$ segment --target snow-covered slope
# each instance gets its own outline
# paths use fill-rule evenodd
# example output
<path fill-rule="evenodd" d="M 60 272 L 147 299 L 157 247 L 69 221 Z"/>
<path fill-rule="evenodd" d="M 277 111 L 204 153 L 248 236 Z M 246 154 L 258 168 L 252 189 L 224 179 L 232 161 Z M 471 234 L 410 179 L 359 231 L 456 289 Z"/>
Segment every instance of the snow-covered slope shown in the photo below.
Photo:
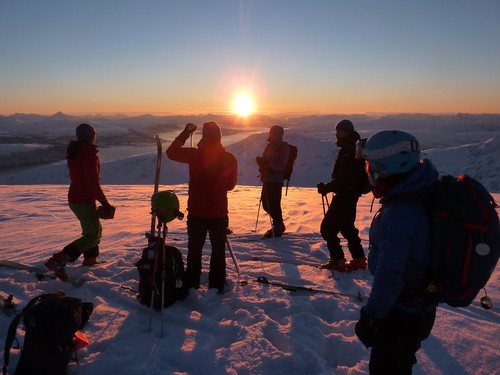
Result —
<path fill-rule="evenodd" d="M 500 137 L 496 135 L 484 141 L 457 146 L 425 149 L 422 156 L 430 158 L 442 174 L 467 174 L 479 180 L 492 192 L 500 192 Z M 330 179 L 333 163 L 338 149 L 331 139 L 322 140 L 316 137 L 307 136 L 291 131 L 285 135 L 285 140 L 298 147 L 298 154 L 290 184 L 291 186 L 314 187 L 320 181 L 326 181 Z M 128 157 L 107 163 L 102 163 L 102 184 L 152 184 L 154 180 L 155 151 Z M 239 169 L 238 183 L 242 185 L 259 185 L 258 170 L 255 161 L 256 156 L 261 155 L 266 143 L 267 133 L 251 135 L 245 139 L 226 148 L 237 157 Z M 66 165 L 62 163 L 47 165 L 8 177 L 0 181 L 4 184 L 68 184 L 69 180 Z M 161 184 L 176 184 L 188 181 L 187 166 L 168 160 L 163 153 Z M 164 141 L 164 148 L 168 147 L 168 143 Z"/>

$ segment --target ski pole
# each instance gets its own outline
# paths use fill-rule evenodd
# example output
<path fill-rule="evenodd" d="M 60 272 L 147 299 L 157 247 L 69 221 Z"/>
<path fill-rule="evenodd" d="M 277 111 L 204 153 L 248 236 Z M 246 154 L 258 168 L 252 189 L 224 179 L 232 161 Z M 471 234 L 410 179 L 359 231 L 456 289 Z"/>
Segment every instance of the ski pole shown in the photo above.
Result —
<path fill-rule="evenodd" d="M 242 277 L 239 265 L 233 251 L 227 236 L 226 237 L 226 243 L 231 256 L 235 266 L 238 276 L 238 283 L 242 283 L 241 282 Z"/>
<path fill-rule="evenodd" d="M 256 279 L 255 282 L 272 286 L 280 287 L 285 290 L 290 291 L 297 291 L 301 290 L 306 291 L 317 293 L 322 293 L 342 296 L 345 297 L 350 297 L 355 298 L 358 302 L 363 302 L 363 297 L 359 291 L 358 294 L 351 294 L 334 291 L 331 290 L 319 289 L 311 287 L 293 285 L 284 283 L 278 282 L 269 281 L 265 276 L 261 276 Z"/>
<path fill-rule="evenodd" d="M 163 223 L 163 230 L 162 253 L 162 261 L 161 265 L 162 271 L 162 276 L 161 299 L 161 321 L 160 338 L 163 338 L 164 324 L 164 315 L 165 291 L 165 284 L 166 274 L 165 270 L 166 266 L 166 256 L 165 252 L 166 252 L 165 248 L 166 244 L 166 223 Z"/>
<path fill-rule="evenodd" d="M 158 264 L 158 246 L 162 246 L 160 241 L 162 240 L 160 231 L 161 227 L 161 224 L 159 220 L 158 227 L 158 231 L 157 242 L 154 251 L 153 274 L 152 281 L 153 285 L 152 286 L 150 306 L 150 312 L 148 328 L 148 333 L 152 332 L 151 331 L 152 323 L 152 317 L 154 304 L 155 290 L 157 293 L 156 275 Z"/>
<path fill-rule="evenodd" d="M 262 200 L 262 197 L 260 197 L 259 202 L 258 210 L 257 215 L 255 227 L 255 233 L 257 232 L 257 228 L 259 217 Z"/>

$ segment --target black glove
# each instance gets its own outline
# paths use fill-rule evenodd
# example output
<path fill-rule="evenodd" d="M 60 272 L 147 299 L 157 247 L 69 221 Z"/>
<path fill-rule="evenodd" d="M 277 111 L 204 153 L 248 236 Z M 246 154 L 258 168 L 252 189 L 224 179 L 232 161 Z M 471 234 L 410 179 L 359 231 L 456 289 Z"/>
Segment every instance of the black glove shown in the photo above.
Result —
<path fill-rule="evenodd" d="M 113 219 L 114 217 L 115 211 L 115 207 L 109 204 L 110 203 L 106 203 L 99 207 L 98 206 L 97 213 L 98 217 L 102 219 Z"/>
<path fill-rule="evenodd" d="M 363 344 L 367 347 L 373 347 L 377 342 L 380 329 L 385 318 L 379 318 L 371 317 L 367 315 L 363 307 L 360 312 L 360 318 L 355 326 L 355 334 Z"/>
<path fill-rule="evenodd" d="M 186 141 L 197 128 L 197 126 L 191 123 L 187 123 L 183 131 L 176 137 L 176 141 L 177 140 L 184 144 Z"/>
<path fill-rule="evenodd" d="M 324 196 L 325 195 L 328 193 L 327 185 L 322 182 L 321 182 L 317 184 L 317 189 L 318 193 Z"/>

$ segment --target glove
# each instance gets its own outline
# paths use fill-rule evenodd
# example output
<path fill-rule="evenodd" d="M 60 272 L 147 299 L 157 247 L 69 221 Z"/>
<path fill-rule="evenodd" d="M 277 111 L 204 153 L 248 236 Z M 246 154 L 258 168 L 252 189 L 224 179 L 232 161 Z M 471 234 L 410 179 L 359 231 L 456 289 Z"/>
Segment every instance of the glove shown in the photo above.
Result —
<path fill-rule="evenodd" d="M 114 217 L 115 211 L 115 207 L 111 205 L 108 203 L 106 203 L 99 207 L 98 206 L 97 213 L 98 217 L 102 219 L 113 219 Z"/>
<path fill-rule="evenodd" d="M 191 123 L 187 123 L 183 131 L 176 137 L 176 141 L 177 140 L 184 144 L 186 141 L 192 134 L 197 128 L 197 126 Z"/>
<path fill-rule="evenodd" d="M 327 185 L 322 182 L 321 182 L 317 184 L 317 189 L 318 193 L 324 196 L 325 195 L 328 193 Z"/>
<path fill-rule="evenodd" d="M 360 312 L 360 318 L 355 326 L 355 334 L 359 339 L 367 348 L 372 347 L 377 343 L 378 339 L 379 332 L 385 318 L 377 318 L 368 316 L 365 311 L 365 307 L 363 307 Z"/>

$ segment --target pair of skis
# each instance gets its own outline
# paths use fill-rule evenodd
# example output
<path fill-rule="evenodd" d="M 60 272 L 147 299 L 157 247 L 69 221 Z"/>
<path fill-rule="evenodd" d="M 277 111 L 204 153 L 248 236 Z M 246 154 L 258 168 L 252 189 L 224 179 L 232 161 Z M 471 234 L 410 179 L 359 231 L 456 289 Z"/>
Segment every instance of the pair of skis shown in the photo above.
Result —
<path fill-rule="evenodd" d="M 52 280 L 58 279 L 54 273 L 43 267 L 39 266 L 34 266 L 10 260 L 0 260 L 0 267 L 4 267 L 27 271 L 33 273 L 39 281 L 43 281 Z M 70 278 L 66 281 L 70 283 L 75 287 L 79 287 L 86 283 L 84 279 L 69 277 Z"/>
<path fill-rule="evenodd" d="M 151 332 L 152 328 L 152 319 L 154 307 L 155 293 L 160 292 L 161 302 L 160 312 L 161 316 L 161 328 L 160 337 L 163 337 L 164 329 L 164 312 L 163 312 L 165 305 L 165 277 L 166 279 L 165 268 L 166 255 L 165 253 L 166 231 L 166 223 L 163 223 L 163 231 L 161 221 L 158 219 L 158 226 L 156 226 L 157 213 L 156 214 L 155 209 L 152 205 L 152 211 L 151 226 L 149 234 L 145 234 L 149 241 L 155 240 L 156 242 L 153 266 L 153 276 L 152 278 L 154 285 L 151 292 L 150 308 L 150 312 L 148 328 L 148 332 Z M 156 167 L 155 172 L 154 191 L 153 195 L 159 192 L 159 188 L 162 156 L 162 145 L 161 140 L 158 135 L 155 135 L 155 140 L 157 148 Z M 162 284 L 159 292 L 156 283 L 156 277 L 160 262 L 160 255 L 161 257 L 161 276 Z M 158 255 L 158 248 L 162 249 Z M 156 229 L 158 229 L 158 232 L 155 237 Z"/>

